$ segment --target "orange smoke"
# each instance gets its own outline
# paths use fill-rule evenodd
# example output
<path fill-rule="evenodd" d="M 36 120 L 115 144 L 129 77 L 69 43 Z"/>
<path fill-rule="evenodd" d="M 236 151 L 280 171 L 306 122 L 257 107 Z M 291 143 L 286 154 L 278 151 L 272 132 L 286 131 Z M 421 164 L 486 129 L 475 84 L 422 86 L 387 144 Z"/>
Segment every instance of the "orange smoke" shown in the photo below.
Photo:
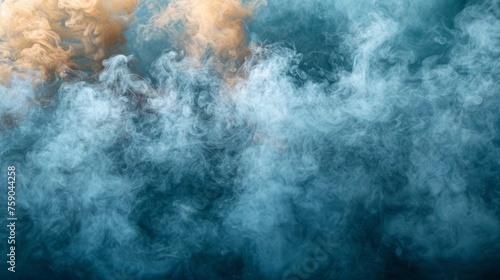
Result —
<path fill-rule="evenodd" d="M 0 11 L 0 83 L 7 85 L 13 75 L 27 76 L 36 81 L 48 81 L 54 78 L 57 72 L 64 74 L 64 69 L 78 67 L 83 69 L 91 67 L 95 72 L 99 67 L 99 62 L 109 54 L 110 47 L 126 42 L 123 34 L 132 17 L 132 13 L 137 5 L 137 0 L 6 0 L 1 2 Z"/>
<path fill-rule="evenodd" d="M 188 54 L 201 61 L 206 54 L 215 54 L 217 61 L 215 61 L 223 70 L 236 71 L 237 66 L 241 63 L 248 50 L 247 42 L 247 37 L 244 20 L 250 18 L 255 10 L 266 2 L 262 0 L 252 0 L 247 5 L 238 0 L 172 0 L 164 11 L 157 17 L 153 21 L 155 27 L 166 27 L 174 41 L 174 43 L 186 50 Z"/>

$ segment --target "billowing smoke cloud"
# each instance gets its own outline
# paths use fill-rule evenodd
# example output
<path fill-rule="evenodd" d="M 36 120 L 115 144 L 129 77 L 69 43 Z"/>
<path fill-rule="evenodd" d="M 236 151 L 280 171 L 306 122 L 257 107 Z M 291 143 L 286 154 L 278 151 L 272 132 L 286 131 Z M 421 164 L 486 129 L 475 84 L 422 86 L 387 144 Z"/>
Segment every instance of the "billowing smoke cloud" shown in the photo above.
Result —
<path fill-rule="evenodd" d="M 3 118 L 0 138 L 1 180 L 5 183 L 7 166 L 16 165 L 17 240 L 16 275 L 3 268 L 2 279 L 204 279 L 496 279 L 500 277 L 500 95 L 500 3 L 496 1 L 355 1 L 300 1 L 270 0 L 265 7 L 260 2 L 171 0 L 140 2 L 127 32 L 123 55 L 103 54 L 102 71 L 92 76 L 69 76 L 59 84 L 43 83 L 42 87 L 57 87 L 53 98 L 40 97 L 29 79 L 13 78 L 9 87 L 0 86 L 0 115 L 22 111 L 26 117 L 17 119 Z M 18 99 L 27 98 L 43 106 L 19 109 Z M 7 228 L 2 229 L 1 252 L 7 252 Z M 228 79 L 229 68 L 234 67 L 240 79 Z M 7 201 L 7 191 L 2 191 L 0 201 Z"/>
<path fill-rule="evenodd" d="M 244 61 L 245 56 L 249 55 L 246 26 L 253 15 L 255 10 L 266 2 L 262 0 L 253 0 L 248 3 L 243 3 L 239 0 L 217 0 L 213 1 L 193 0 L 175 0 L 169 2 L 166 8 L 152 18 L 149 28 L 150 32 L 164 28 L 176 47 L 187 52 L 187 54 L 195 59 L 192 63 L 198 64 L 204 59 L 211 59 L 220 71 L 234 74 Z"/>
<path fill-rule="evenodd" d="M 0 118 L 4 120 L 0 125 L 0 131 L 23 118 L 36 107 L 52 102 L 55 92 L 60 84 L 57 80 L 80 80 L 100 70 L 102 60 L 112 54 L 118 53 L 121 45 L 125 43 L 124 33 L 132 19 L 134 10 L 137 5 L 137 0 L 89 1 L 33 0 L 6 0 L 1 2 L 0 41 L 0 96 L 3 100 Z M 53 83 L 43 85 L 44 82 Z"/>
<path fill-rule="evenodd" d="M 75 68 L 80 61 L 80 68 L 90 68 L 99 69 L 99 63 L 110 54 L 110 48 L 125 41 L 123 34 L 137 4 L 137 0 L 88 1 L 40 0 L 6 0 L 1 2 L 0 49 L 0 71 L 2 84 L 8 84 L 13 75 L 29 75 L 28 79 L 51 81 L 55 76 L 57 71 L 63 71 L 67 68 Z M 64 77 L 64 72 L 58 73 Z M 93 65 L 84 65 L 92 62 Z M 81 60 L 85 58 L 91 61 Z"/>

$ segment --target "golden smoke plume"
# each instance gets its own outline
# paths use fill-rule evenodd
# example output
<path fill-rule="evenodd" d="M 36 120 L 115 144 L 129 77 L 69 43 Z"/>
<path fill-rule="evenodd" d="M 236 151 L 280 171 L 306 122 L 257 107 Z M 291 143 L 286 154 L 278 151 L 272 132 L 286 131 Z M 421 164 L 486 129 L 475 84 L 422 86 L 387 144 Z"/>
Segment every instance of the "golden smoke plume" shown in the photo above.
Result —
<path fill-rule="evenodd" d="M 215 55 L 215 62 L 220 70 L 234 72 L 244 58 L 248 51 L 247 36 L 245 24 L 244 20 L 250 20 L 255 10 L 260 6 L 267 4 L 262 0 L 253 0 L 247 3 L 236 0 L 172 0 L 167 7 L 160 15 L 154 18 L 153 23 L 157 28 L 166 28 L 177 47 L 185 49 L 188 54 L 200 61 L 207 55 Z"/>
<path fill-rule="evenodd" d="M 123 34 L 132 18 L 133 12 L 137 4 L 137 0 L 7 0 L 0 2 L 0 83 L 8 84 L 13 75 L 31 78 L 34 82 L 49 81 L 55 77 L 56 72 L 69 68 L 79 67 L 84 69 L 90 67 L 94 70 L 98 69 L 102 59 L 109 55 L 110 47 L 125 42 Z"/>

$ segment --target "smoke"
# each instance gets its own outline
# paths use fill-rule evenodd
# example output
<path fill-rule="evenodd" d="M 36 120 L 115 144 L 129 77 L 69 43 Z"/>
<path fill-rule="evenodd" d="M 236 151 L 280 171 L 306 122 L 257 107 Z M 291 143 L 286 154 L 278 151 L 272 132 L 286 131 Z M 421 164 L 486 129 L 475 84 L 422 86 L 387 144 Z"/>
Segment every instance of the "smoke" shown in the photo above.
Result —
<path fill-rule="evenodd" d="M 117 44 L 122 44 L 126 41 L 123 33 L 127 27 L 137 2 L 136 0 L 114 1 L 67 1 L 51 0 L 47 1 L 29 0 L 16 1 L 12 0 L 6 0 L 1 2 L 1 10 L 2 22 L 0 26 L 0 60 L 2 64 L 0 71 L 2 84 L 8 84 L 13 75 L 24 76 L 28 79 L 36 81 L 42 80 L 49 81 L 55 78 L 58 70 L 60 76 L 65 76 L 65 68 L 76 68 L 79 61 L 80 72 L 88 68 L 99 69 L 99 63 L 112 53 L 110 48 Z"/>
<path fill-rule="evenodd" d="M 1 41 L 9 52 L 1 66 L 12 72 L 9 86 L 0 86 L 2 124 L 0 128 L 1 169 L 16 165 L 17 241 L 16 274 L 2 270 L 5 279 L 427 279 L 495 279 L 499 277 L 500 245 L 500 94 L 500 3 L 496 1 L 356 1 L 268 1 L 195 1 L 173 0 L 139 2 L 59 2 L 2 2 L 2 12 L 19 19 L 36 12 L 40 22 L 50 17 L 45 34 L 56 34 L 42 46 L 52 59 L 30 61 L 19 54 L 40 41 L 28 41 L 18 20 L 5 34 L 15 39 Z M 65 78 L 51 83 L 47 73 L 56 73 L 60 63 L 72 69 Z M 102 69 L 90 76 L 85 63 L 102 61 Z M 89 17 L 70 28 L 64 24 L 72 15 Z M 92 24 L 103 24 L 99 32 L 84 33 L 95 29 Z M 20 7 L 16 15 L 3 7 Z M 4 227 L 1 235 L 4 241 L 9 233 Z M 1 192 L 0 201 L 7 201 L 6 192 Z M 2 253 L 7 250 L 7 242 L 1 242 Z M 53 90 L 54 95 L 44 95 L 42 90 Z"/>
<path fill-rule="evenodd" d="M 260 5 L 265 5 L 265 1 L 259 0 L 253 0 L 248 3 L 244 3 L 238 0 L 220 0 L 212 1 L 190 0 L 175 0 L 169 2 L 166 8 L 152 18 L 148 27 L 150 33 L 160 30 L 165 29 L 174 46 L 179 49 L 186 51 L 187 55 L 196 59 L 192 62 L 199 66 L 202 60 L 209 58 L 223 74 L 234 74 L 249 54 L 246 26 L 249 22 L 255 11 Z"/>

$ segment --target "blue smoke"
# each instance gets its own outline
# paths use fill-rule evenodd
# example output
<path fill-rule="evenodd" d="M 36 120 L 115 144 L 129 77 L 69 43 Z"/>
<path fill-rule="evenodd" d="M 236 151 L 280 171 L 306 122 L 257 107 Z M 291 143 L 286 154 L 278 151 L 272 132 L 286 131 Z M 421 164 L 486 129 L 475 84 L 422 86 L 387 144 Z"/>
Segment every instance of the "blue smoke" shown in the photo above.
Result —
<path fill-rule="evenodd" d="M 3 261 L 2 279 L 421 279 L 500 279 L 500 18 L 500 2 L 496 0 L 475 1 L 317 0 L 299 1 L 269 0 L 258 12 L 253 22 L 247 25 L 251 52 L 237 73 L 245 78 L 230 86 L 209 62 L 195 68 L 183 51 L 173 47 L 162 32 L 151 32 L 149 19 L 166 1 L 142 3 L 136 12 L 136 20 L 128 32 L 127 52 L 103 61 L 104 70 L 91 78 L 75 72 L 71 80 L 57 81 L 36 90 L 23 81 L 14 81 L 10 87 L 0 86 L 0 129 L 1 183 L 7 182 L 6 166 L 17 166 L 17 273 L 11 274 Z M 0 243 L 4 260 L 7 250 L 7 228 L 3 226 Z M 7 202 L 7 189 L 0 192 L 0 201 Z"/>

